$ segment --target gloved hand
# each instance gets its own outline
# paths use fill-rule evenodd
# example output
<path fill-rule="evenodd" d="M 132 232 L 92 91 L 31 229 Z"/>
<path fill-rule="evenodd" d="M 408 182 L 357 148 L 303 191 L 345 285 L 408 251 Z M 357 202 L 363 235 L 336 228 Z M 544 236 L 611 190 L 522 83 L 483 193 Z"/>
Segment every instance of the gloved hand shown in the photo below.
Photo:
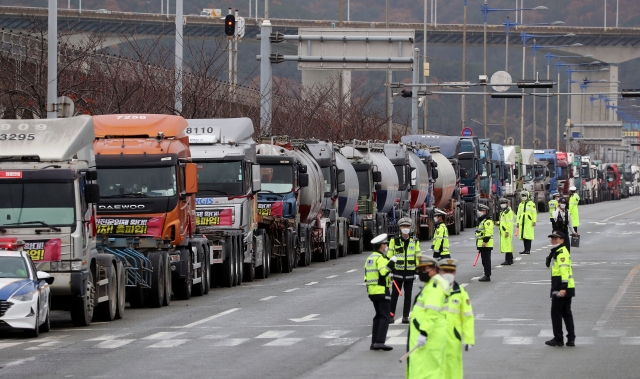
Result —
<path fill-rule="evenodd" d="M 416 347 L 420 347 L 425 345 L 427 340 L 427 337 L 421 334 L 420 334 L 418 338 Z"/>
<path fill-rule="evenodd" d="M 548 256 L 547 258 L 546 256 L 546 267 L 548 267 L 549 269 L 551 262 L 552 259 L 551 256 Z"/>
<path fill-rule="evenodd" d="M 415 274 L 417 275 L 414 275 L 414 280 L 418 281 L 419 279 L 419 275 Z"/>
<path fill-rule="evenodd" d="M 466 344 L 465 347 L 465 351 L 469 351 L 473 346 L 474 345 L 470 345 Z"/>
<path fill-rule="evenodd" d="M 395 255 L 391 257 L 390 260 L 391 261 L 395 263 L 398 260 L 396 256 Z"/>

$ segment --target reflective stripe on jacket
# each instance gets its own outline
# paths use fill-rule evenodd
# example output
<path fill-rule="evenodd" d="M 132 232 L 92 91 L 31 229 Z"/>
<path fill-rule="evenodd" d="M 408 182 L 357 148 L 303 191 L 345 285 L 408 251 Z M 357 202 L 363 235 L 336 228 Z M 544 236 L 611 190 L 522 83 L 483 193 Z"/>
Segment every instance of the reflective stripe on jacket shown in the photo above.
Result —
<path fill-rule="evenodd" d="M 389 260 L 379 252 L 373 252 L 367 259 L 364 266 L 365 272 L 364 280 L 367 286 L 368 295 L 385 295 L 389 296 L 390 276 L 389 277 L 390 270 L 388 266 Z"/>
<path fill-rule="evenodd" d="M 549 201 L 548 205 L 549 211 L 549 215 L 550 219 L 553 218 L 553 212 L 558 208 L 558 204 L 559 204 L 558 200 L 553 199 Z"/>
<path fill-rule="evenodd" d="M 551 268 L 551 295 L 552 297 L 561 290 L 567 290 L 567 297 L 571 297 L 575 296 L 575 284 L 573 276 L 571 258 L 569 252 L 565 246 L 561 246 L 551 251 L 554 256 Z"/>
<path fill-rule="evenodd" d="M 444 379 L 461 379 L 464 377 L 462 355 L 462 344 L 475 345 L 475 332 L 473 312 L 468 293 L 455 281 L 450 296 L 446 299 L 445 306 L 447 325 L 447 339 L 445 352 L 444 371 Z"/>
<path fill-rule="evenodd" d="M 571 215 L 572 221 L 574 227 L 578 227 L 580 224 L 578 207 L 580 199 L 579 194 L 575 193 L 570 196 L 568 208 Z"/>
<path fill-rule="evenodd" d="M 397 259 L 395 263 L 393 276 L 404 277 L 411 277 L 412 280 L 415 274 L 416 266 L 416 256 L 420 251 L 419 241 L 414 238 L 410 238 L 405 252 L 405 240 L 401 237 L 396 237 L 391 239 L 387 256 L 388 259 L 395 255 Z"/>
<path fill-rule="evenodd" d="M 445 223 L 439 223 L 436 228 L 433 239 L 433 252 L 440 253 L 440 257 L 444 258 L 450 255 L 449 248 L 449 238 L 448 229 Z"/>
<path fill-rule="evenodd" d="M 482 244 L 486 243 L 485 248 L 493 248 L 494 222 L 486 215 L 480 222 L 476 229 L 475 236 L 477 243 L 477 248 L 482 248 Z"/>

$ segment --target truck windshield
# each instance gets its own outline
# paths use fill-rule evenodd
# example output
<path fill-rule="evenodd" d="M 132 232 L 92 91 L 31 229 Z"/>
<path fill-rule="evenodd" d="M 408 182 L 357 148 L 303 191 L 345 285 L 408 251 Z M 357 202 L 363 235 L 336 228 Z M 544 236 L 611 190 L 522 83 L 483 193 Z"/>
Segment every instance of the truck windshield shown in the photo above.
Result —
<path fill-rule="evenodd" d="M 322 167 L 321 170 L 324 180 L 324 189 L 325 193 L 331 193 L 332 186 L 331 185 L 331 167 Z"/>
<path fill-rule="evenodd" d="M 546 159 L 549 163 L 548 162 L 547 168 L 549 169 L 550 177 L 553 178 L 555 177 L 556 169 L 555 161 L 550 159 Z"/>
<path fill-rule="evenodd" d="M 100 187 L 100 194 L 101 198 L 137 197 L 162 197 L 173 196 L 177 194 L 177 189 L 175 167 L 169 167 L 137 168 L 98 168 L 98 183 Z"/>
<path fill-rule="evenodd" d="M 358 179 L 359 185 L 359 197 L 360 197 L 364 196 L 368 198 L 371 194 L 369 184 L 369 171 L 363 171 L 356 171 Z"/>
<path fill-rule="evenodd" d="M 245 194 L 244 187 L 244 178 L 241 161 L 220 161 L 218 162 L 197 162 L 198 190 L 198 195 L 241 195 Z"/>
<path fill-rule="evenodd" d="M 533 180 L 533 174 L 534 174 L 532 165 L 526 165 L 526 172 L 523 179 L 525 182 L 529 182 Z"/>
<path fill-rule="evenodd" d="M 43 223 L 53 226 L 69 226 L 74 224 L 75 194 L 73 182 L 30 182 L 2 181 L 0 185 L 0 227 L 7 226 L 22 228 L 32 228 Z"/>
<path fill-rule="evenodd" d="M 558 174 L 558 179 L 563 180 L 567 179 L 568 175 L 568 171 L 567 167 L 558 167 L 559 175 Z"/>
<path fill-rule="evenodd" d="M 632 176 L 630 172 L 626 172 L 624 175 L 625 179 L 625 181 L 633 181 Z"/>
<path fill-rule="evenodd" d="M 613 182 L 615 177 L 615 176 L 614 172 L 607 172 L 606 177 L 607 177 L 607 181 L 609 182 Z"/>
<path fill-rule="evenodd" d="M 473 179 L 473 171 L 474 173 L 473 167 L 474 169 L 473 160 L 471 159 L 462 159 L 458 162 L 460 162 L 460 168 L 465 170 L 461 170 L 461 179 Z"/>
<path fill-rule="evenodd" d="M 582 166 L 581 169 L 581 177 L 587 179 L 591 178 L 590 177 L 590 171 L 589 167 L 585 166 Z"/>
<path fill-rule="evenodd" d="M 534 167 L 535 181 L 540 181 L 544 180 L 544 167 L 542 166 L 536 166 Z"/>
<path fill-rule="evenodd" d="M 260 170 L 261 174 L 262 192 L 283 193 L 290 193 L 293 189 L 293 167 L 290 165 L 275 165 L 261 164 Z"/>

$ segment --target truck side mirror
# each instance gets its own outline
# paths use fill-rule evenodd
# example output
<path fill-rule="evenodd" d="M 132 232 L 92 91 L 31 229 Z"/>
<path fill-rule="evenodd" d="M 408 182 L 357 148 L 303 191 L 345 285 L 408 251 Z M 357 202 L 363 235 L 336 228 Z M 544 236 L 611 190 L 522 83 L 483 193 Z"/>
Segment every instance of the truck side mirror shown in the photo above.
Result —
<path fill-rule="evenodd" d="M 337 172 L 337 183 L 339 184 L 343 184 L 345 181 L 345 171 L 342 169 L 338 169 Z"/>
<path fill-rule="evenodd" d="M 480 160 L 477 161 L 477 166 L 476 170 L 478 173 L 482 173 L 483 169 L 483 162 Z"/>
<path fill-rule="evenodd" d="M 382 176 L 380 171 L 375 171 L 372 173 L 373 181 L 373 182 L 378 183 L 382 181 Z"/>
<path fill-rule="evenodd" d="M 343 184 L 339 184 L 338 187 L 338 192 L 345 192 L 346 188 L 347 187 Z"/>
<path fill-rule="evenodd" d="M 439 174 L 437 169 L 435 167 L 432 171 L 432 177 L 434 180 L 438 179 Z"/>
<path fill-rule="evenodd" d="M 307 173 L 307 166 L 305 165 L 300 165 L 299 168 L 299 172 L 305 174 Z"/>
<path fill-rule="evenodd" d="M 374 189 L 375 187 L 375 191 L 380 191 L 382 187 L 381 184 L 375 184 Z"/>
<path fill-rule="evenodd" d="M 193 163 L 186 163 L 185 168 L 185 174 L 186 178 L 185 179 L 186 187 L 184 192 L 188 195 L 192 195 L 198 193 L 197 172 L 197 164 Z"/>
<path fill-rule="evenodd" d="M 253 194 L 257 193 L 261 191 L 261 182 L 260 169 L 260 165 L 258 164 L 253 164 L 252 167 L 252 192 Z"/>
<path fill-rule="evenodd" d="M 308 174 L 304 173 L 300 173 L 298 179 L 298 183 L 299 187 L 308 187 L 309 183 L 309 179 Z"/>
<path fill-rule="evenodd" d="M 436 168 L 438 167 L 438 163 L 434 161 L 432 161 L 431 164 L 432 168 Z"/>
<path fill-rule="evenodd" d="M 98 184 L 86 184 L 85 187 L 85 199 L 87 203 L 91 203 L 94 204 L 98 203 L 100 199 L 99 186 Z"/>

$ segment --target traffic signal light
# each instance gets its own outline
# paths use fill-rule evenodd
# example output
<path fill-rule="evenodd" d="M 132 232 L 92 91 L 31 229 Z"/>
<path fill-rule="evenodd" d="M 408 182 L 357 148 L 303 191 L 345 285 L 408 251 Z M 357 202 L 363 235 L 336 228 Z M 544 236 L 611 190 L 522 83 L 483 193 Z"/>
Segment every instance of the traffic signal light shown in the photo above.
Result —
<path fill-rule="evenodd" d="M 408 97 L 412 97 L 413 93 L 412 91 L 406 90 L 402 90 L 400 93 L 402 97 L 406 98 Z"/>
<path fill-rule="evenodd" d="M 234 15 L 228 14 L 225 18 L 225 34 L 228 36 L 234 36 L 236 32 L 236 20 Z"/>

